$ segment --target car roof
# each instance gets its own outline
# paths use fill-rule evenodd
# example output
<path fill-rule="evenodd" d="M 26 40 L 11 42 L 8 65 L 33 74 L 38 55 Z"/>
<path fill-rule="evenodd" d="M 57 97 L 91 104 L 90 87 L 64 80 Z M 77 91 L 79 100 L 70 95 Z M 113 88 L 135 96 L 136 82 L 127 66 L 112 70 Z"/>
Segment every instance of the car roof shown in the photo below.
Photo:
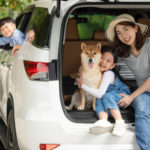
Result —
<path fill-rule="evenodd" d="M 61 2 L 60 6 L 62 10 L 64 7 L 64 9 L 68 8 L 77 3 L 82 3 L 83 1 L 85 5 L 86 2 L 102 2 L 102 3 L 106 2 L 108 5 L 109 1 L 111 4 L 115 3 L 113 4 L 118 3 L 141 3 L 139 4 L 149 3 L 150 5 L 150 0 L 132 0 L 134 1 L 130 0 L 83 0 L 85 1 L 81 0 L 60 0 Z M 34 3 L 35 7 L 49 8 L 48 9 L 50 13 L 52 9 L 55 5 L 57 8 L 57 1 L 60 1 L 58 0 L 38 0 L 32 3 L 33 5 Z"/>

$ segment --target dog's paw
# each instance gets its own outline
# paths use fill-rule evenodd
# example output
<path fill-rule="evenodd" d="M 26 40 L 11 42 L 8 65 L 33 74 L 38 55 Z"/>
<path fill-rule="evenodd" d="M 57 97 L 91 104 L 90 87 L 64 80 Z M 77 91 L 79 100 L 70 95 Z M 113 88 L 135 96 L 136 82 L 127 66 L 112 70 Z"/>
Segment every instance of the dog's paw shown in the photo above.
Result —
<path fill-rule="evenodd" d="M 67 111 L 68 110 L 72 110 L 72 106 L 68 105 L 70 106 L 66 106 Z"/>
<path fill-rule="evenodd" d="M 82 105 L 81 104 L 78 108 L 78 110 L 84 110 L 84 106 Z"/>

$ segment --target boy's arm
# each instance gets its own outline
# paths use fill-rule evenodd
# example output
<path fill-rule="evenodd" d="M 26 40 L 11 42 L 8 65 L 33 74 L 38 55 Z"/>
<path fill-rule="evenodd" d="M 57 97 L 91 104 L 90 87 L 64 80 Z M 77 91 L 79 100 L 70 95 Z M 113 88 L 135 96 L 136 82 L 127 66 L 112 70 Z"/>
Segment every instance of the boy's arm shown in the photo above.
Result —
<path fill-rule="evenodd" d="M 21 31 L 17 30 L 14 34 L 12 38 L 13 40 L 13 46 L 14 44 L 12 51 L 12 56 L 14 56 L 15 52 L 19 50 L 20 50 L 21 46 L 23 43 L 24 39 L 24 35 Z"/>
<path fill-rule="evenodd" d="M 0 45 L 4 45 L 10 43 L 10 39 L 7 37 L 1 37 L 0 40 Z"/>
<path fill-rule="evenodd" d="M 13 46 L 18 45 L 22 45 L 25 37 L 23 33 L 21 31 L 17 30 L 18 31 L 15 31 L 12 37 L 13 42 Z"/>
<path fill-rule="evenodd" d="M 12 50 L 12 55 L 13 57 L 16 51 L 20 50 L 21 46 L 22 45 L 15 45 Z"/>
<path fill-rule="evenodd" d="M 21 37 L 19 38 L 13 39 L 13 43 L 14 47 L 16 45 L 22 45 L 24 40 L 25 39 Z"/>

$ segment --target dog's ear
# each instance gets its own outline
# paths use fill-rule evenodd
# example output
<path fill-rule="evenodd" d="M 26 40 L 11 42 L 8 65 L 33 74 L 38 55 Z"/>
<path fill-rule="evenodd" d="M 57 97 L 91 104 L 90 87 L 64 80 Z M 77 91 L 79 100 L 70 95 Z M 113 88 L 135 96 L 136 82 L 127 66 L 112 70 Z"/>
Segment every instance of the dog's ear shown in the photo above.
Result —
<path fill-rule="evenodd" d="M 81 42 L 81 50 L 82 50 L 86 49 L 87 45 L 83 42 Z"/>
<path fill-rule="evenodd" d="M 101 43 L 99 43 L 101 42 L 97 43 L 96 48 L 100 50 L 101 50 Z"/>

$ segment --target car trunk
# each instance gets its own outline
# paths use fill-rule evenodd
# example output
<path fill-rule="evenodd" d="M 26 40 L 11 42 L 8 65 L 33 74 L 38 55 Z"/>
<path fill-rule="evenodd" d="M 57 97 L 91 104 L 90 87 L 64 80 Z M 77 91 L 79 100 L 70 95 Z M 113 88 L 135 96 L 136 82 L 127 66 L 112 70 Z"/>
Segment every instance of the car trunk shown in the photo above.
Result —
<path fill-rule="evenodd" d="M 121 5 L 122 7 L 115 5 L 111 8 L 110 5 L 105 5 L 108 7 L 103 7 L 104 5 L 100 6 L 98 4 L 92 7 L 89 5 L 77 7 L 67 13 L 66 18 L 62 21 L 64 21 L 63 30 L 66 33 L 63 33 L 65 39 L 61 39 L 64 40 L 64 47 L 62 53 L 61 51 L 62 56 L 60 56 L 62 61 L 60 66 L 61 70 L 61 74 L 60 78 L 62 91 L 62 102 L 65 104 L 62 106 L 69 106 L 72 95 L 78 87 L 75 84 L 75 80 L 73 76 L 77 73 L 80 65 L 80 56 L 81 50 L 80 46 L 83 41 L 87 44 L 95 44 L 99 42 L 103 45 L 110 45 L 105 37 L 105 31 L 110 21 L 116 17 L 116 16 L 124 13 L 132 15 L 136 20 L 138 22 L 150 25 L 150 13 L 149 9 L 144 9 L 138 8 L 139 6 L 135 9 L 135 5 L 128 5 L 131 7 Z M 72 110 L 68 111 L 64 107 L 64 111 L 70 120 L 76 122 L 89 123 L 94 122 L 98 119 L 95 112 L 92 109 L 80 111 L 73 108 Z M 133 74 L 124 61 L 120 58 L 117 64 L 121 70 L 119 72 L 121 76 L 125 83 L 129 86 L 131 91 L 134 91 L 136 88 L 136 82 Z M 134 124 L 134 111 L 131 106 L 125 109 L 121 109 L 122 116 L 126 123 L 130 123 Z M 110 115 L 109 120 L 114 123 L 114 120 Z M 146 35 L 146 36 L 150 36 L 150 30 Z"/>

